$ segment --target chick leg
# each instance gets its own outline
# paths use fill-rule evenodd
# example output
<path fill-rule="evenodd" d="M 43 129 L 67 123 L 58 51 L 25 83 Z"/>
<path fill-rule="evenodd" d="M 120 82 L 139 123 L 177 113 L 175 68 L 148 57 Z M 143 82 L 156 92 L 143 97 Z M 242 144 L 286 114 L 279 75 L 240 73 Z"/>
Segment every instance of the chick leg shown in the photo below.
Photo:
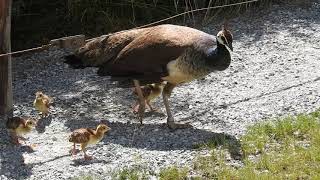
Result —
<path fill-rule="evenodd" d="M 83 151 L 84 155 L 84 159 L 87 160 L 91 160 L 92 158 L 92 157 L 86 154 L 86 148 L 87 144 L 81 144 L 81 150 Z"/>
<path fill-rule="evenodd" d="M 23 142 L 23 145 L 24 143 L 26 146 L 27 142 L 26 144 L 26 139 L 23 137 L 21 137 L 19 138 L 20 142 L 20 144 L 22 144 L 21 142 Z"/>
<path fill-rule="evenodd" d="M 44 117 L 48 117 L 49 112 L 47 108 L 44 112 Z"/>
<path fill-rule="evenodd" d="M 136 101 L 136 102 L 132 109 L 133 113 L 138 113 L 139 105 L 139 101 Z"/>
<path fill-rule="evenodd" d="M 76 155 L 77 154 L 76 145 L 74 142 L 73 147 L 73 148 L 70 152 L 72 155 Z"/>
<path fill-rule="evenodd" d="M 150 104 L 150 100 L 146 100 L 146 103 L 150 110 L 150 111 L 154 111 L 155 110 Z"/>
<path fill-rule="evenodd" d="M 180 129 L 193 127 L 189 124 L 179 124 L 174 122 L 174 119 L 170 109 L 169 102 L 168 98 L 170 97 L 173 89 L 174 89 L 175 85 L 169 83 L 168 82 L 164 88 L 162 95 L 163 95 L 163 99 L 165 107 L 167 114 L 167 124 L 169 128 L 174 129 Z"/>
<path fill-rule="evenodd" d="M 15 143 L 16 145 L 20 145 L 19 139 L 16 133 L 15 132 L 11 132 L 11 136 L 14 144 Z"/>
<path fill-rule="evenodd" d="M 142 123 L 142 122 L 145 110 L 145 100 L 141 89 L 140 84 L 138 80 L 133 80 L 135 87 L 136 88 L 139 99 L 139 107 L 138 114 L 141 125 Z"/>
<path fill-rule="evenodd" d="M 44 111 L 40 111 L 42 112 L 39 112 L 39 119 L 45 118 L 46 115 Z"/>

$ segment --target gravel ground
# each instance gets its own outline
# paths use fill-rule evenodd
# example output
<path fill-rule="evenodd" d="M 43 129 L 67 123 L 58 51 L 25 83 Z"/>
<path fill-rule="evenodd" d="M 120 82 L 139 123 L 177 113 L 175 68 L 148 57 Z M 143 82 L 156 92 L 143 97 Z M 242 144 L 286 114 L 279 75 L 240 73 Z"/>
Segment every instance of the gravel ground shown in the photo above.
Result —
<path fill-rule="evenodd" d="M 257 122 L 272 118 L 286 115 L 312 111 L 320 107 L 320 1 L 317 0 L 310 9 L 303 9 L 292 6 L 282 6 L 274 5 L 271 10 L 252 15 L 248 14 L 240 18 L 235 19 L 230 23 L 234 36 L 234 49 L 232 65 L 227 71 L 212 74 L 203 79 L 180 86 L 174 90 L 171 101 L 176 120 L 180 122 L 190 122 L 195 127 L 190 129 L 171 131 L 162 124 L 166 121 L 166 116 L 161 113 L 147 113 L 144 126 L 140 127 L 137 118 L 131 113 L 130 109 L 135 100 L 130 89 L 119 89 L 105 77 L 101 78 L 95 75 L 96 69 L 74 70 L 67 67 L 63 62 L 64 51 L 53 49 L 49 51 L 27 55 L 13 59 L 14 87 L 14 115 L 35 116 L 36 112 L 32 106 L 35 91 L 42 90 L 55 98 L 55 104 L 50 117 L 41 120 L 33 132 L 27 136 L 27 144 L 33 143 L 38 146 L 33 150 L 25 146 L 19 147 L 8 145 L 4 135 L 5 131 L 1 130 L 0 157 L 0 179 L 66 179 L 88 173 L 109 178 L 111 173 L 120 168 L 136 165 L 151 171 L 158 172 L 160 168 L 173 165 L 190 165 L 196 156 L 208 154 L 208 150 L 198 150 L 193 148 L 195 144 L 205 142 L 213 138 L 222 138 L 237 144 L 239 136 L 245 132 L 247 126 Z M 94 156 L 94 160 L 87 162 L 83 161 L 81 153 L 75 157 L 71 157 L 68 152 L 72 146 L 68 141 L 68 136 L 72 130 L 82 127 L 95 127 L 101 119 L 106 120 L 112 129 L 100 143 L 88 149 L 88 153 Z M 209 26 L 203 30 L 215 34 L 218 30 L 218 26 Z M 162 102 L 159 98 L 155 105 L 165 112 Z"/>

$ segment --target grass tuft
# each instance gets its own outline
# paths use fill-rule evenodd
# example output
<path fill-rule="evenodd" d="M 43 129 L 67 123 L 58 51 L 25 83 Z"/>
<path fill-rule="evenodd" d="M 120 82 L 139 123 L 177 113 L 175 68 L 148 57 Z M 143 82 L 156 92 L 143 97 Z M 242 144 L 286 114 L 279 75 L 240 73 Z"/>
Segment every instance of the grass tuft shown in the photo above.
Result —
<path fill-rule="evenodd" d="M 148 175 L 146 171 L 144 169 L 137 167 L 133 167 L 131 168 L 125 168 L 120 171 L 114 173 L 112 177 L 112 179 L 119 180 L 146 180 L 148 179 Z"/>
<path fill-rule="evenodd" d="M 167 168 L 161 170 L 160 175 L 160 180 L 183 180 L 187 178 L 188 170 L 185 168 L 181 168 L 183 169 L 178 168 L 175 166 Z"/>

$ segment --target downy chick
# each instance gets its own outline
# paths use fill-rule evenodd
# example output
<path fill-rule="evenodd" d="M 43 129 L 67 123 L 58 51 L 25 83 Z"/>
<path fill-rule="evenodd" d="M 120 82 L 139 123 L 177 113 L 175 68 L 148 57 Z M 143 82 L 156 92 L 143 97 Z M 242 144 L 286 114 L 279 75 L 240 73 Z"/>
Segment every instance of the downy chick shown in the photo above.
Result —
<path fill-rule="evenodd" d="M 88 128 L 83 128 L 74 130 L 70 136 L 68 141 L 73 143 L 73 148 L 71 151 L 71 152 L 74 156 L 76 153 L 76 144 L 80 144 L 82 150 L 84 154 L 84 158 L 85 160 L 89 160 L 93 158 L 89 156 L 86 153 L 86 148 L 88 145 L 92 145 L 97 143 L 103 139 L 104 135 L 107 131 L 112 130 L 107 125 L 103 124 L 99 124 L 96 129 L 96 130 Z"/>
<path fill-rule="evenodd" d="M 53 101 L 52 98 L 46 95 L 41 91 L 37 91 L 35 95 L 36 95 L 36 97 L 33 103 L 34 107 L 39 111 L 41 112 L 41 117 L 47 117 L 49 113 L 49 109 Z"/>
<path fill-rule="evenodd" d="M 13 140 L 16 144 L 20 144 L 19 140 L 19 136 L 20 137 L 30 132 L 31 132 L 32 128 L 36 126 L 36 122 L 35 120 L 31 118 L 13 117 L 12 118 L 8 118 L 7 123 L 6 121 L 6 126 L 10 133 L 11 133 Z"/>
<path fill-rule="evenodd" d="M 156 109 L 151 106 L 150 102 L 157 98 L 162 92 L 163 88 L 165 84 L 163 83 L 152 83 L 154 84 L 150 84 L 141 87 L 142 93 L 145 99 L 145 103 L 149 108 L 151 111 L 155 111 Z M 136 103 L 133 108 L 133 112 L 136 113 L 138 112 L 139 108 L 139 102 L 137 99 Z M 133 91 L 135 95 L 138 95 L 136 90 L 135 87 Z"/>

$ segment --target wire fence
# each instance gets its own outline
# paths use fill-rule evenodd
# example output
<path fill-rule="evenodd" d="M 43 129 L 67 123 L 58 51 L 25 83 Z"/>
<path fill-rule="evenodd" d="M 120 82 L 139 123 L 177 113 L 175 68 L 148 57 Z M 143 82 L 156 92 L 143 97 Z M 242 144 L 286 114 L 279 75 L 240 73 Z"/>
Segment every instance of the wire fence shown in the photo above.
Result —
<path fill-rule="evenodd" d="M 85 40 L 85 36 L 83 35 L 77 35 L 75 36 L 64 37 L 57 39 L 51 40 L 49 44 L 43 45 L 38 47 L 27 49 L 26 49 L 19 51 L 11 52 L 3 54 L 0 54 L 0 59 L 1 57 L 10 56 L 15 56 L 27 53 L 40 51 L 47 50 L 51 47 L 56 46 L 62 48 L 75 48 L 76 46 L 80 47 L 82 45 L 86 42 L 93 40 L 94 38 Z M 222 8 L 234 6 L 240 6 L 238 5 L 248 4 L 260 1 L 258 0 L 249 0 L 251 1 L 246 1 L 242 2 L 229 4 L 210 7 L 196 9 L 177 14 L 151 23 L 133 28 L 121 31 L 108 34 L 106 37 L 117 34 L 121 33 L 135 29 L 139 29 L 148 27 L 153 26 L 158 24 L 190 13 L 208 10 Z M 225 23 L 229 20 L 225 19 Z"/>

